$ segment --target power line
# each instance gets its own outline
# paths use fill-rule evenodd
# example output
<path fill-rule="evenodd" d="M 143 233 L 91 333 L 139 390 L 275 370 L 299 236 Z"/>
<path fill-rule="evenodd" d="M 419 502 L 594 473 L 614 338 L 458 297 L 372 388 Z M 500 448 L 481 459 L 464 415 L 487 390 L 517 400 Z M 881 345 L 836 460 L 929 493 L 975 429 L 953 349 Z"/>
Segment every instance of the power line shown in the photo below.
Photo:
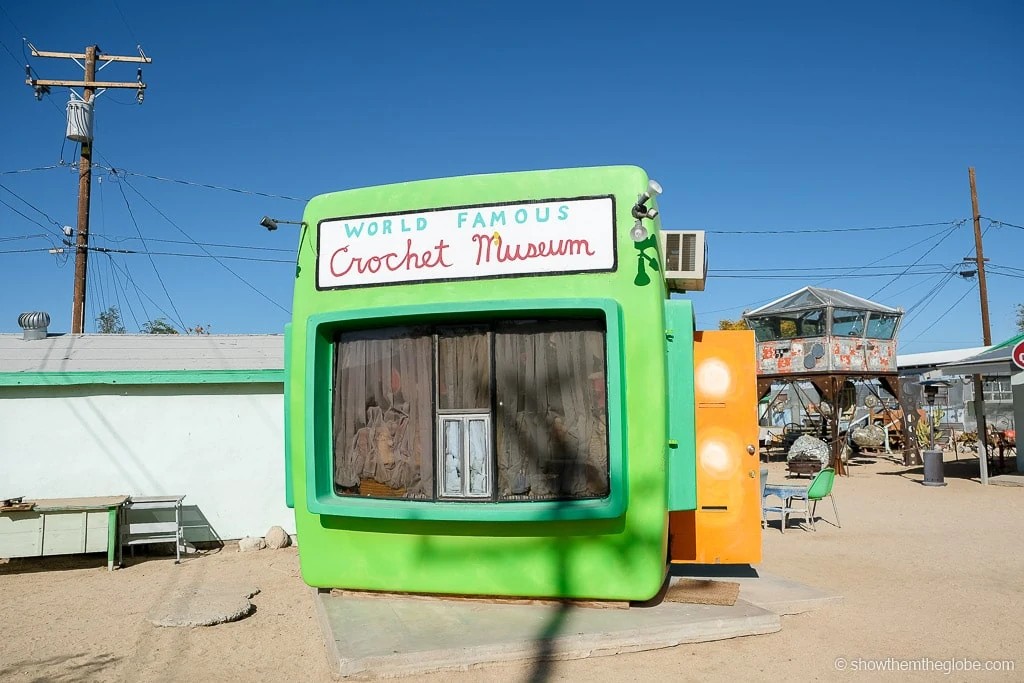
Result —
<path fill-rule="evenodd" d="M 911 266 L 915 265 L 921 261 L 926 256 L 938 247 L 960 227 L 967 221 L 964 219 L 954 223 L 947 231 L 939 237 L 935 244 L 923 253 L 919 257 Z M 869 300 L 907 273 L 905 272 L 896 276 L 891 280 L 880 287 L 867 297 Z M 909 272 L 910 267 L 906 268 Z"/>
<path fill-rule="evenodd" d="M 19 67 L 24 67 L 7 45 L 0 39 L 0 46 L 3 46 L 4 50 L 10 55 L 12 59 Z"/>
<path fill-rule="evenodd" d="M 5 15 L 7 19 L 16 30 L 20 36 L 24 36 L 25 34 L 18 26 L 15 22 L 11 16 L 3 6 L 4 5 L 0 5 L 0 11 Z"/>
<path fill-rule="evenodd" d="M 986 217 L 980 217 L 991 222 L 992 225 L 1003 226 L 1018 229 L 1024 230 L 1024 226 L 1018 225 L 997 220 Z"/>
<path fill-rule="evenodd" d="M 143 303 L 141 297 L 143 296 L 165 316 L 173 319 L 170 313 L 169 313 L 156 301 L 138 287 L 138 286 L 130 276 L 130 272 L 122 271 L 131 282 L 136 291 L 137 296 L 139 296 L 140 304 Z M 152 320 L 149 315 L 145 310 L 144 303 L 142 306 L 148 322 Z M 111 255 L 107 255 L 111 258 L 110 263 L 116 267 L 116 263 Z M 182 332 L 186 332 L 186 328 L 183 325 Z"/>
<path fill-rule="evenodd" d="M 122 21 L 135 42 L 139 44 L 140 42 L 128 22 L 124 14 L 118 4 L 116 0 L 111 0 L 114 6 L 120 16 Z"/>
<path fill-rule="evenodd" d="M 952 280 L 954 273 L 949 273 L 944 277 L 929 290 L 920 299 L 907 309 L 904 324 L 906 325 L 912 322 L 922 315 L 927 309 L 938 297 L 941 292 Z"/>
<path fill-rule="evenodd" d="M 23 213 L 19 210 L 1 198 L 0 199 L 0 203 L 8 207 L 12 211 L 16 213 L 21 216 L 27 220 L 40 227 L 47 230 L 51 230 L 50 226 L 48 226 L 29 216 Z"/>
<path fill-rule="evenodd" d="M 33 253 L 46 252 L 50 249 L 40 248 L 26 248 L 24 249 L 4 250 L 0 250 L 0 254 L 10 254 Z"/>
<path fill-rule="evenodd" d="M 1010 273 L 1003 272 L 999 271 L 993 271 L 991 273 L 999 276 L 1006 277 L 1014 279 L 1024 279 L 1024 274 Z"/>
<path fill-rule="evenodd" d="M 898 230 L 947 225 L 961 224 L 968 219 L 958 219 L 954 221 L 884 226 L 841 228 L 807 229 L 783 230 L 705 230 L 707 234 L 768 235 L 791 234 L 819 234 Z"/>
<path fill-rule="evenodd" d="M 890 265 L 880 266 L 872 264 L 863 266 L 828 266 L 806 267 L 778 268 L 750 268 L 728 269 L 711 269 L 710 272 L 780 272 L 803 271 L 842 270 L 895 269 L 904 268 L 904 265 Z M 946 264 L 936 263 L 931 263 L 927 264 L 914 264 L 905 267 L 946 267 Z"/>
<path fill-rule="evenodd" d="M 115 272 L 116 268 L 112 255 L 107 254 L 112 279 L 115 285 L 115 296 L 118 302 L 118 309 L 121 310 L 121 298 L 119 290 L 124 292 L 124 300 L 127 307 L 132 318 L 135 323 L 136 329 L 140 329 L 137 318 L 131 306 L 126 290 L 121 287 L 120 281 Z"/>
<path fill-rule="evenodd" d="M 901 248 L 900 249 L 867 264 L 869 266 L 873 266 L 889 259 L 899 254 L 907 251 L 921 244 L 934 238 L 931 234 L 925 237 Z M 845 274 L 820 281 L 815 285 L 820 285 L 845 276 Z M 848 272 L 856 272 L 856 267 Z M 892 295 L 888 298 L 892 299 L 896 295 Z M 902 290 L 901 292 L 908 290 Z M 919 284 L 913 286 L 918 286 Z"/>
<path fill-rule="evenodd" d="M 815 282 L 813 286 L 820 286 L 824 284 L 847 276 L 870 266 L 874 266 L 899 254 L 907 251 L 927 241 L 934 239 L 934 235 L 928 235 L 922 239 L 918 240 L 874 261 L 870 262 L 865 266 L 853 266 L 847 273 L 831 276 L 822 280 Z M 732 311 L 738 309 L 744 309 L 757 306 L 771 302 L 778 298 L 776 295 L 772 297 L 731 307 L 702 312 L 702 314 L 707 315 Z M 900 294 L 921 285 L 923 283 L 916 283 L 909 288 L 900 292 Z"/>
<path fill-rule="evenodd" d="M 93 246 L 85 247 L 90 251 L 112 254 L 139 255 L 155 255 L 176 257 L 199 258 L 221 259 L 263 263 L 271 263 L 294 264 L 294 259 L 275 259 L 227 255 L 218 255 L 206 253 L 202 254 L 178 252 L 153 251 L 122 249 Z"/>
<path fill-rule="evenodd" d="M 176 244 L 196 244 L 207 247 L 236 249 L 288 253 L 293 253 L 294 249 L 287 248 L 265 247 L 247 245 L 220 243 L 193 242 L 185 240 L 176 240 L 157 238 L 146 238 L 148 242 Z M 91 236 L 101 238 L 111 242 L 120 243 L 127 241 L 138 240 L 138 237 L 123 235 L 112 235 L 90 232 Z"/>
<path fill-rule="evenodd" d="M 164 281 L 158 270 L 152 255 L 153 254 L 147 253 L 149 260 L 158 280 L 183 331 L 186 327 L 171 297 Z M 129 215 L 143 245 L 148 252 L 148 247 L 136 220 L 129 201 L 123 187 L 119 182 L 118 186 L 126 205 Z"/>
<path fill-rule="evenodd" d="M 901 295 L 906 293 L 913 289 L 914 289 L 928 283 L 931 279 L 942 277 L 947 274 L 934 274 L 924 281 L 920 282 L 916 282 L 909 286 L 892 294 L 887 298 L 890 300 L 894 300 Z"/>
<path fill-rule="evenodd" d="M 96 166 L 116 175 L 133 176 L 154 180 L 223 191 L 227 191 L 240 194 L 280 199 L 306 203 L 309 199 L 276 194 L 229 187 L 191 181 L 164 177 L 135 172 L 125 169 L 118 169 L 111 167 L 107 167 L 96 165 Z"/>
<path fill-rule="evenodd" d="M 34 205 L 26 200 L 18 194 L 1 183 L 0 188 L 4 190 L 12 195 L 24 204 L 32 209 L 44 217 L 56 226 L 58 234 L 62 236 L 63 234 L 63 230 L 62 225 L 50 216 Z M 18 211 L 5 202 L 3 203 L 13 210 Z M 50 228 L 37 222 L 40 225 L 46 229 L 50 229 Z M 25 215 L 18 212 L 21 216 Z"/>
<path fill-rule="evenodd" d="M 95 263 L 96 269 L 96 277 L 92 278 L 92 288 L 95 293 L 98 293 L 99 303 L 100 310 L 104 311 L 108 310 L 107 301 L 103 286 L 103 280 L 101 268 L 104 261 L 98 259 Z M 94 307 L 94 321 L 99 317 L 96 313 Z M 95 297 L 91 300 L 95 301 Z"/>
<path fill-rule="evenodd" d="M 146 309 L 145 304 L 142 300 L 143 292 L 131 275 L 129 266 L 125 262 L 123 270 L 118 266 L 112 255 L 108 254 L 108 258 L 110 258 L 110 264 L 116 267 L 126 278 L 126 282 L 131 284 L 141 307 L 146 321 L 152 320 Z M 159 310 L 169 317 L 171 317 L 147 294 L 144 296 Z M 126 302 L 128 301 L 127 290 L 125 286 L 125 296 Z"/>
<path fill-rule="evenodd" d="M 53 165 L 45 166 L 23 169 L 0 171 L 0 175 L 20 174 L 41 171 L 54 169 L 62 167 L 58 163 Z"/>
<path fill-rule="evenodd" d="M 973 285 L 943 313 L 933 321 L 913 339 L 911 339 L 908 343 L 916 341 L 921 338 L 924 334 L 947 315 L 969 295 L 974 291 L 975 287 Z"/>
<path fill-rule="evenodd" d="M 988 267 L 991 268 L 993 267 L 1007 270 L 1016 271 L 1024 273 L 1024 269 L 1008 266 L 996 264 L 992 264 L 990 263 Z"/>
<path fill-rule="evenodd" d="M 18 235 L 12 236 L 0 237 L 0 242 L 22 240 L 42 238 L 49 240 L 50 236 L 46 234 L 32 234 L 28 235 Z"/>
<path fill-rule="evenodd" d="M 223 262 L 221 258 L 210 253 L 206 248 L 201 246 L 183 229 L 179 226 L 144 196 L 130 183 L 125 178 L 124 182 L 131 189 L 170 224 L 189 240 L 203 251 L 237 279 L 255 292 L 260 296 L 286 313 L 290 314 L 289 310 L 271 298 L 258 288 L 253 285 Z"/>
<path fill-rule="evenodd" d="M 717 275 L 713 273 L 709 273 L 708 278 L 729 279 L 775 280 L 805 280 L 807 276 L 803 274 L 786 275 L 782 274 L 758 275 L 745 275 L 741 274 L 729 275 Z M 924 271 L 893 273 L 852 274 L 844 277 L 850 278 L 865 279 L 884 277 L 893 277 L 894 280 L 905 276 L 916 276 L 944 274 L 949 271 L 943 270 L 941 271 Z"/>
<path fill-rule="evenodd" d="M 917 302 L 907 309 L 907 313 L 911 313 L 917 308 L 917 312 L 912 314 L 906 319 L 906 323 L 911 322 L 921 315 L 938 297 L 943 288 L 950 282 L 957 273 L 955 265 L 950 271 L 948 275 L 938 283 Z M 991 224 L 985 231 L 985 235 L 991 227 Z M 977 248 L 975 247 L 970 251 L 974 252 Z"/>

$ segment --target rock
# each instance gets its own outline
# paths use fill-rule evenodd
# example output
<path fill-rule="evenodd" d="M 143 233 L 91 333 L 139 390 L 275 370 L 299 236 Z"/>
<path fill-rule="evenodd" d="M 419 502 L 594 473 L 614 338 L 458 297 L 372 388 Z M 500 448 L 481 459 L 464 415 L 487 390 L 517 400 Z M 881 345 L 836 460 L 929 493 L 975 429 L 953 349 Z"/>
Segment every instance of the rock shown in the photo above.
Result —
<path fill-rule="evenodd" d="M 795 440 L 787 456 L 787 461 L 820 461 L 823 467 L 827 467 L 831 456 L 829 447 L 824 441 L 808 435 L 802 435 Z"/>
<path fill-rule="evenodd" d="M 865 448 L 876 448 L 882 446 L 885 441 L 885 430 L 881 427 L 877 425 L 867 425 L 853 430 L 851 434 L 852 440 L 859 446 Z"/>
<path fill-rule="evenodd" d="M 266 547 L 266 544 L 263 538 L 255 537 L 245 537 L 238 541 L 238 547 L 240 552 L 244 552 L 260 550 Z"/>
<path fill-rule="evenodd" d="M 214 583 L 196 588 L 184 588 L 174 593 L 166 602 L 156 605 L 146 618 L 153 624 L 162 627 L 188 627 L 209 626 L 238 620 L 247 616 L 254 611 L 254 607 L 248 599 L 259 593 L 259 589 L 253 586 L 224 583 Z"/>
<path fill-rule="evenodd" d="M 291 543 L 290 536 L 279 526 L 273 526 L 268 531 L 265 538 L 266 546 L 272 549 L 278 549 L 288 547 Z"/>

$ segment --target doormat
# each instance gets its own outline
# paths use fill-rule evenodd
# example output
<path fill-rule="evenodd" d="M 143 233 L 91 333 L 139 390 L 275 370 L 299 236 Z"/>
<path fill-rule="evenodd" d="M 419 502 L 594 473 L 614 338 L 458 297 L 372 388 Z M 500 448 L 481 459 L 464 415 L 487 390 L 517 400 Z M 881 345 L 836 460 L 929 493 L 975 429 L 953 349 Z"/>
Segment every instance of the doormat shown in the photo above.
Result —
<path fill-rule="evenodd" d="M 670 585 L 663 601 L 697 604 L 733 606 L 738 598 L 740 587 L 740 583 L 734 582 L 682 578 Z"/>

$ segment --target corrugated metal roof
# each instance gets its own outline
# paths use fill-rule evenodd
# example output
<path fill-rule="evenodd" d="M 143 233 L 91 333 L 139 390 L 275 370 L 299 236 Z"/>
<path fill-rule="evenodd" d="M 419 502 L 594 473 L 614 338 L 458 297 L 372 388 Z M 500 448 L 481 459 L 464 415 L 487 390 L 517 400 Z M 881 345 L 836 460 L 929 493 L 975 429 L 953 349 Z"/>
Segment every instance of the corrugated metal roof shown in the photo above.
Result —
<path fill-rule="evenodd" d="M 746 317 L 831 306 L 839 308 L 896 314 L 902 311 L 838 290 L 808 286 L 745 314 Z"/>
<path fill-rule="evenodd" d="M 980 353 L 942 366 L 946 371 L 952 374 L 987 374 L 1010 375 L 1015 369 L 1011 359 L 1011 354 L 1014 345 L 1024 340 L 1024 333 L 1011 338 Z"/>
<path fill-rule="evenodd" d="M 283 335 L 167 335 L 121 334 L 52 335 L 43 340 L 25 341 L 20 334 L 0 334 L 0 373 L 35 372 L 89 372 L 207 370 L 280 370 L 284 368 Z"/>
<path fill-rule="evenodd" d="M 897 368 L 926 367 L 937 366 L 941 364 L 958 362 L 985 351 L 991 347 L 975 347 L 977 348 L 958 349 L 897 355 Z"/>

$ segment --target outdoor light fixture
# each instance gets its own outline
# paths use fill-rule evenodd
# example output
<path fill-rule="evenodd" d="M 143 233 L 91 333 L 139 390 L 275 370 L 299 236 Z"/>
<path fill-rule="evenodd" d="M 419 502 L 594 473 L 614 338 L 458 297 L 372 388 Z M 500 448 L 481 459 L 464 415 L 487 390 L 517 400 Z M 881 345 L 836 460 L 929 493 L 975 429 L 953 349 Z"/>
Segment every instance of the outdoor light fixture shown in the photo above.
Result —
<path fill-rule="evenodd" d="M 636 220 L 634 227 L 630 230 L 630 235 L 634 242 L 640 242 L 644 240 L 648 237 L 648 231 L 642 224 L 642 218 L 653 219 L 659 214 L 657 209 L 651 208 L 646 206 L 647 202 L 654 196 L 659 195 L 663 192 L 661 185 L 655 180 L 649 180 L 647 188 L 643 193 L 639 194 L 636 204 L 632 207 L 631 214 Z"/>
<path fill-rule="evenodd" d="M 260 225 L 269 231 L 273 231 L 277 230 L 279 224 L 291 224 L 305 226 L 305 221 L 292 221 L 272 218 L 268 216 L 264 216 L 260 222 Z"/>
<path fill-rule="evenodd" d="M 648 230 L 643 226 L 642 221 L 638 218 L 633 228 L 631 229 L 630 234 L 631 239 L 635 242 L 640 242 L 644 240 L 648 237 Z"/>
<path fill-rule="evenodd" d="M 642 206 L 654 196 L 662 194 L 663 190 L 661 185 L 654 179 L 649 180 L 647 190 L 638 197 L 637 205 Z"/>

